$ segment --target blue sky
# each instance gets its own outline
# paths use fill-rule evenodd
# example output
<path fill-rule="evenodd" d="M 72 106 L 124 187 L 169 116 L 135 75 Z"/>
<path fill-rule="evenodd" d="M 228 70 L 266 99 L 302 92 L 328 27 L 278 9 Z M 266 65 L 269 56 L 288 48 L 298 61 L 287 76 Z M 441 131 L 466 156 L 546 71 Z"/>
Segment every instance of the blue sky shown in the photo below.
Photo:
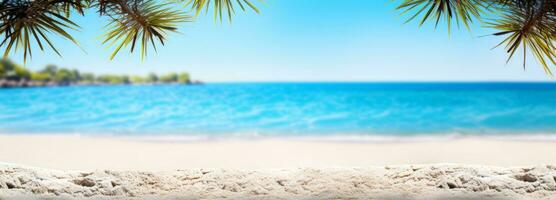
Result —
<path fill-rule="evenodd" d="M 258 5 L 263 13 L 257 14 L 250 12 L 237 14 L 232 24 L 215 22 L 212 15 L 200 15 L 196 22 L 181 24 L 180 34 L 170 34 L 168 44 L 142 61 L 137 54 L 122 52 L 112 61 L 108 60 L 111 50 L 101 45 L 100 37 L 106 21 L 91 11 L 86 17 L 76 17 L 75 21 L 82 25 L 82 30 L 74 33 L 86 53 L 67 41 L 55 40 L 63 53 L 62 59 L 49 50 L 45 53 L 34 52 L 34 57 L 26 66 L 32 69 L 40 69 L 47 63 L 97 73 L 133 74 L 162 73 L 173 71 L 189 71 L 195 79 L 214 82 L 245 81 L 552 81 L 535 61 L 529 62 L 527 70 L 522 70 L 521 59 L 517 58 L 506 64 L 506 55 L 503 48 L 491 49 L 502 39 L 494 36 L 480 37 L 492 32 L 477 25 L 471 33 L 464 29 L 455 32 L 449 37 L 445 27 L 440 27 L 436 30 L 430 24 L 419 28 L 416 22 L 404 24 L 405 18 L 395 11 L 396 1 L 388 0 L 266 0 Z M 11 58 L 17 61 L 22 59 L 17 55 Z"/>

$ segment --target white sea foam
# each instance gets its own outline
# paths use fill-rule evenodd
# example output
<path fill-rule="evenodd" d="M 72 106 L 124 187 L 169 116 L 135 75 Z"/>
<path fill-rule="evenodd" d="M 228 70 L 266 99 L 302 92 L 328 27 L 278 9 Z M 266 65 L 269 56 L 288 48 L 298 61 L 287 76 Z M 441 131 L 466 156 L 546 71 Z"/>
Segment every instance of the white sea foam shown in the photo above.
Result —
<path fill-rule="evenodd" d="M 406 135 L 400 134 L 375 134 L 371 133 L 365 134 L 344 133 L 330 134 L 265 134 L 254 131 L 252 132 L 237 132 L 213 134 L 204 133 L 202 134 L 189 133 L 173 134 L 126 134 L 104 133 L 92 133 L 88 132 L 84 133 L 75 132 L 69 133 L 58 133 L 54 132 L 44 133 L 13 133 L 0 131 L 0 134 L 9 135 L 47 135 L 58 136 L 81 137 L 108 138 L 139 141 L 158 142 L 207 142 L 216 141 L 277 140 L 320 142 L 338 142 L 361 143 L 386 143 L 409 142 L 445 141 L 456 140 L 464 140 L 468 139 L 514 141 L 529 141 L 556 142 L 556 133 L 548 132 L 541 133 L 537 132 L 533 133 L 514 133 L 510 134 L 496 133 L 473 133 L 475 134 L 453 132 L 451 133 L 426 133 Z"/>
<path fill-rule="evenodd" d="M 556 142 L 556 133 L 528 134 L 506 134 L 484 135 L 474 135 L 454 133 L 444 134 L 425 134 L 406 136 L 400 136 L 371 134 L 367 135 L 355 134 L 344 134 L 305 136 L 297 135 L 285 136 L 273 135 L 271 136 L 254 133 L 242 134 L 237 133 L 229 135 L 150 135 L 128 136 L 120 136 L 114 135 L 113 137 L 120 139 L 141 141 L 158 142 L 201 142 L 220 141 L 271 140 L 303 141 L 316 142 L 337 142 L 360 143 L 382 143 L 415 142 L 441 141 L 462 140 L 469 139 L 490 140 L 513 141 L 523 141 Z"/>

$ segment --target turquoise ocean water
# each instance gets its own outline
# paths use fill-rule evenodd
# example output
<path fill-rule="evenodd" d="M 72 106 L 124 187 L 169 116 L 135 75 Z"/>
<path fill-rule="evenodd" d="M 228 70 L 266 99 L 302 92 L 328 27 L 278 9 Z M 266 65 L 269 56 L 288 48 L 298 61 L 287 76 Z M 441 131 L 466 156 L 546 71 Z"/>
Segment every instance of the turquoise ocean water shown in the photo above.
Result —
<path fill-rule="evenodd" d="M 556 84 L 544 83 L 243 83 L 239 84 L 210 84 L 194 86 L 165 85 L 151 86 L 98 86 L 4 89 L 0 89 L 0 133 L 17 134 L 68 134 L 142 136 L 179 136 L 195 138 L 214 137 L 269 137 L 284 136 L 290 137 L 395 136 L 417 136 L 465 135 L 482 136 L 511 135 L 556 135 Z"/>

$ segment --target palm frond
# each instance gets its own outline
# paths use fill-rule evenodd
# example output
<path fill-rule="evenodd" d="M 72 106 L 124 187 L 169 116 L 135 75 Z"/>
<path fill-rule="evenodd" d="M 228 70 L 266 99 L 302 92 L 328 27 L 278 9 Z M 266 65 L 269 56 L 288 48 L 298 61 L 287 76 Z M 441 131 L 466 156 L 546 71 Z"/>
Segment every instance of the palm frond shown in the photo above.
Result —
<path fill-rule="evenodd" d="M 509 62 L 519 48 L 523 50 L 523 66 L 525 67 L 528 51 L 531 52 L 543 67 L 547 74 L 552 75 L 550 65 L 556 65 L 556 49 L 554 44 L 556 43 L 556 0 L 402 0 L 402 3 L 396 9 L 402 10 L 402 14 L 406 14 L 411 13 L 408 22 L 422 15 L 419 25 L 423 25 L 427 20 L 435 20 L 435 24 L 438 25 L 440 20 L 444 18 L 450 28 L 453 18 L 458 25 L 461 21 L 468 29 L 474 18 L 480 20 L 485 16 L 493 16 L 497 19 L 484 22 L 488 27 L 498 31 L 492 35 L 506 37 L 498 46 L 505 45 Z"/>
<path fill-rule="evenodd" d="M 0 33 L 3 37 L 0 41 L 0 46 L 4 51 L 4 57 L 22 50 L 24 61 L 32 57 L 32 49 L 37 47 L 42 50 L 49 47 L 57 54 L 61 56 L 61 52 L 56 47 L 49 37 L 56 36 L 64 38 L 78 45 L 77 41 L 67 32 L 72 29 L 76 30 L 80 27 L 70 19 L 70 15 L 75 14 L 84 15 L 86 9 L 95 8 L 100 16 L 109 16 L 109 22 L 103 43 L 115 49 L 109 59 L 113 59 L 120 50 L 129 47 L 131 52 L 140 47 L 142 59 L 147 54 L 147 50 L 151 47 L 156 51 L 157 42 L 164 45 L 168 32 L 177 32 L 177 23 L 192 21 L 192 17 L 186 14 L 186 11 L 175 9 L 177 2 L 185 2 L 194 9 L 197 15 L 205 8 L 214 7 L 215 13 L 215 19 L 218 15 L 222 21 L 223 14 L 227 14 L 230 21 L 238 5 L 244 12 L 248 7 L 258 13 L 259 11 L 252 2 L 254 0 L 0 0 Z M 161 3 L 165 1 L 169 3 Z"/>
<path fill-rule="evenodd" d="M 48 45 L 56 54 L 61 55 L 51 41 L 48 35 L 53 34 L 62 37 L 78 45 L 76 40 L 67 32 L 67 29 L 76 29 L 80 27 L 72 21 L 61 12 L 65 12 L 61 8 L 68 6 L 80 6 L 70 3 L 64 4 L 51 1 L 4 1 L 0 11 L 0 33 L 4 38 L 0 43 L 0 47 L 5 48 L 4 57 L 6 57 L 13 51 L 14 53 L 22 49 L 24 63 L 28 57 L 32 57 L 32 46 L 33 41 L 44 52 L 44 46 Z"/>
<path fill-rule="evenodd" d="M 171 8 L 169 4 L 157 4 L 152 1 L 145 1 L 138 4 L 118 4 L 118 12 L 108 13 L 111 18 L 111 22 L 107 26 L 107 32 L 103 44 L 106 44 L 110 47 L 114 47 L 114 50 L 109 59 L 113 59 L 121 49 L 131 46 L 129 50 L 133 53 L 138 43 L 140 43 L 141 59 L 146 56 L 150 44 L 156 52 L 156 43 L 160 42 L 163 46 L 168 32 L 177 32 L 177 23 L 191 21 L 191 17 Z"/>
<path fill-rule="evenodd" d="M 526 68 L 526 64 L 527 51 L 530 51 L 543 67 L 547 74 L 553 75 L 550 65 L 556 65 L 556 32 L 556 17 L 551 9 L 553 9 L 556 4 L 552 4 L 553 7 L 546 7 L 542 4 L 538 4 L 540 1 L 526 3 L 522 2 L 518 2 L 506 1 L 504 5 L 508 6 L 505 13 L 498 19 L 487 23 L 489 27 L 499 31 L 492 35 L 507 37 L 497 46 L 504 45 L 508 55 L 508 62 L 512 58 L 518 49 L 523 49 L 523 67 Z M 517 3 L 521 3 L 519 6 Z"/>

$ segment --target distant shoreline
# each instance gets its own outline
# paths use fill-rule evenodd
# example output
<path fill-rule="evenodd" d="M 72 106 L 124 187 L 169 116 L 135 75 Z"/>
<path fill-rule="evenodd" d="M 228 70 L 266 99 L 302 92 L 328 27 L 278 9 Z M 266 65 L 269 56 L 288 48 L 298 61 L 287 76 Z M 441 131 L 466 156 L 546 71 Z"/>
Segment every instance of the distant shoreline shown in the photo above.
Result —
<path fill-rule="evenodd" d="M 104 83 L 100 82 L 94 83 L 68 83 L 46 82 L 39 82 L 30 80 L 20 81 L 9 81 L 0 79 L 0 88 L 14 88 L 37 87 L 55 87 L 78 86 L 90 86 L 133 85 L 202 85 L 206 84 L 217 85 L 249 85 L 253 84 L 268 85 L 291 85 L 295 84 L 304 85 L 363 85 L 382 86 L 395 89 L 398 88 L 421 89 L 436 89 L 439 87 L 445 87 L 449 89 L 490 89 L 488 88 L 501 89 L 556 89 L 556 81 L 239 81 L 205 82 L 198 80 L 193 80 L 187 83 L 171 82 L 143 83 Z"/>
<path fill-rule="evenodd" d="M 172 72 L 161 75 L 150 73 L 145 76 L 116 75 L 114 74 L 103 74 L 97 75 L 92 73 L 82 72 L 75 69 L 60 68 L 54 65 L 47 65 L 44 69 L 37 71 L 32 71 L 24 67 L 14 63 L 9 60 L 0 59 L 0 88 L 14 88 L 37 87 L 52 87 L 69 86 L 92 85 L 117 85 L 140 84 L 181 84 L 185 85 L 198 84 L 202 83 L 196 80 L 192 80 L 188 72 Z"/>
<path fill-rule="evenodd" d="M 104 86 L 139 85 L 203 85 L 204 83 L 200 81 L 193 81 L 186 83 L 162 83 L 164 82 L 156 83 L 119 83 L 115 84 L 107 83 L 64 83 L 48 82 L 26 81 L 14 81 L 0 80 L 0 89 L 13 88 L 29 88 L 52 87 L 58 87 L 81 86 Z"/>

